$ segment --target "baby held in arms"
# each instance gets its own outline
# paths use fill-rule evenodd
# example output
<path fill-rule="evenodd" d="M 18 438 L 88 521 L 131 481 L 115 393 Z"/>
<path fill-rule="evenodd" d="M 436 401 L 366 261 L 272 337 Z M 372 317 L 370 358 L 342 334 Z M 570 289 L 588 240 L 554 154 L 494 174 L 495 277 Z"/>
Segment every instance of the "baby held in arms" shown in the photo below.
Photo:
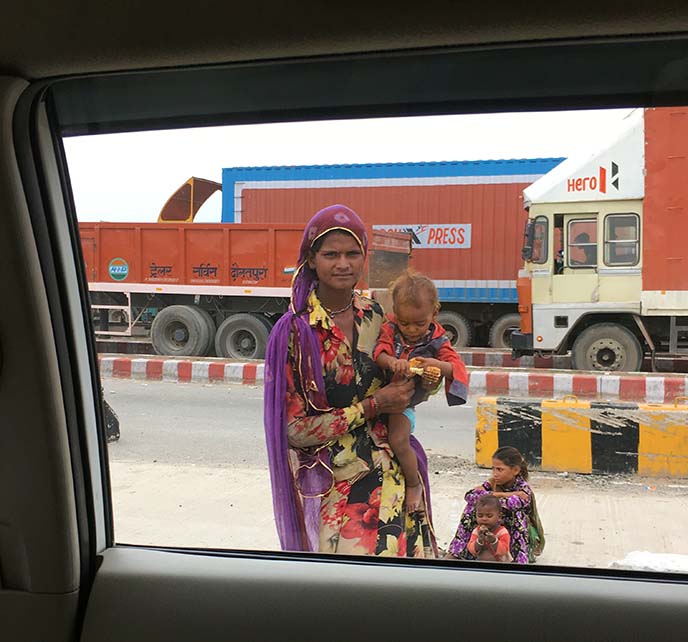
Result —
<path fill-rule="evenodd" d="M 412 270 L 406 270 L 390 287 L 394 314 L 388 315 L 389 320 L 384 324 L 374 353 L 376 363 L 396 378 L 418 376 L 415 392 L 408 407 L 401 413 L 389 415 L 388 426 L 389 444 L 398 459 L 405 477 L 406 493 L 406 508 L 408 512 L 423 510 L 423 492 L 416 456 L 410 443 L 411 435 L 415 427 L 415 406 L 439 390 L 444 378 L 448 405 L 459 405 L 465 403 L 467 395 L 467 373 L 461 358 L 453 348 L 444 329 L 437 321 L 439 306 L 438 294 L 434 283 L 427 277 Z"/>

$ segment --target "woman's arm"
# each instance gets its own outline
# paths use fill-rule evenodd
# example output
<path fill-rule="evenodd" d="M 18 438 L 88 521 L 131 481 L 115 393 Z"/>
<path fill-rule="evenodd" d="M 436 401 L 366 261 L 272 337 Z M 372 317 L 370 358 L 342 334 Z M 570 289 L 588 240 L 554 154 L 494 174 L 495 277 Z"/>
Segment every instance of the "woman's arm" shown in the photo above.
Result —
<path fill-rule="evenodd" d="M 514 496 L 518 497 L 524 500 L 528 499 L 527 493 L 520 491 L 511 491 L 507 492 L 496 492 L 492 493 L 495 497 L 500 498 L 508 498 Z"/>
<path fill-rule="evenodd" d="M 466 493 L 464 497 L 467 502 L 473 502 L 481 495 L 487 494 L 491 492 L 491 486 L 489 481 L 485 481 L 480 485 L 470 490 Z"/>
<path fill-rule="evenodd" d="M 363 400 L 344 408 L 335 408 L 328 411 L 309 416 L 307 401 L 295 385 L 294 372 L 288 360 L 287 365 L 287 387 L 286 400 L 287 422 L 287 434 L 290 445 L 301 448 L 319 445 L 331 441 L 364 424 L 367 420 L 384 413 L 401 412 L 407 407 L 414 390 L 413 382 L 404 380 L 390 383 Z"/>
<path fill-rule="evenodd" d="M 509 492 L 493 493 L 496 497 L 500 498 L 500 503 L 503 509 L 514 511 L 530 507 L 531 501 L 531 489 L 528 483 L 524 480 L 520 480 L 517 484 L 515 489 Z"/>
<path fill-rule="evenodd" d="M 295 384 L 294 369 L 288 358 L 286 367 L 287 387 L 286 396 L 287 434 L 290 445 L 300 448 L 319 445 L 328 442 L 365 423 L 366 419 L 364 405 L 359 402 L 345 408 L 338 408 L 308 416 L 308 402 Z"/>

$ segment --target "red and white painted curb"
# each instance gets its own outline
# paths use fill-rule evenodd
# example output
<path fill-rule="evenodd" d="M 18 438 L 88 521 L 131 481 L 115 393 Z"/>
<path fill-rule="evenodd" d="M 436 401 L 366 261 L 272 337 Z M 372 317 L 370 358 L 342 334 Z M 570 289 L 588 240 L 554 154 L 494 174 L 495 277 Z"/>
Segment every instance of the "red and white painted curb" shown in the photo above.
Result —
<path fill-rule="evenodd" d="M 682 397 L 688 394 L 688 377 L 679 375 L 621 374 L 580 372 L 581 373 L 559 372 L 548 373 L 517 370 L 489 370 L 469 368 L 470 374 L 469 392 L 472 394 L 520 397 L 559 398 L 565 395 L 575 395 L 575 397 L 653 403 L 674 403 L 678 397 Z"/>
<path fill-rule="evenodd" d="M 571 370 L 571 360 L 570 355 L 534 356 L 524 356 L 517 359 L 513 359 L 510 351 L 485 348 L 463 348 L 458 351 L 466 365 L 483 368 L 509 368 L 557 370 Z M 135 356 L 162 359 L 153 352 L 152 344 L 144 342 L 100 341 L 99 350 L 104 356 L 115 354 L 131 358 Z M 664 373 L 688 373 L 688 359 L 665 358 L 660 356 L 656 358 L 655 364 L 658 371 Z M 646 359 L 642 367 L 643 372 L 651 372 L 650 361 Z"/>
<path fill-rule="evenodd" d="M 101 376 L 105 378 L 111 377 L 120 378 L 179 382 L 212 383 L 216 382 L 250 384 L 262 383 L 263 379 L 264 366 L 263 362 L 241 363 L 234 363 L 218 361 L 197 361 L 155 358 L 111 357 L 99 357 Z"/>
<path fill-rule="evenodd" d="M 570 355 L 553 355 L 548 357 L 536 356 L 524 356 L 517 359 L 513 359 L 510 351 L 478 349 L 462 349 L 458 351 L 466 366 L 497 368 L 550 369 L 571 370 L 571 360 Z M 678 359 L 657 357 L 655 361 L 658 370 L 667 373 L 681 373 L 688 372 L 688 359 Z M 643 363 L 643 371 L 651 371 L 649 358 Z"/>
<path fill-rule="evenodd" d="M 553 398 L 571 395 L 583 398 L 636 401 L 651 403 L 674 403 L 676 398 L 688 395 L 688 376 L 672 375 L 551 372 L 531 371 L 520 369 L 488 369 L 469 366 L 469 389 L 472 396 L 483 395 Z M 100 361 L 101 377 L 177 382 L 262 384 L 264 379 L 264 366 L 263 362 L 237 363 L 210 360 L 198 361 L 172 359 L 101 356 Z"/>

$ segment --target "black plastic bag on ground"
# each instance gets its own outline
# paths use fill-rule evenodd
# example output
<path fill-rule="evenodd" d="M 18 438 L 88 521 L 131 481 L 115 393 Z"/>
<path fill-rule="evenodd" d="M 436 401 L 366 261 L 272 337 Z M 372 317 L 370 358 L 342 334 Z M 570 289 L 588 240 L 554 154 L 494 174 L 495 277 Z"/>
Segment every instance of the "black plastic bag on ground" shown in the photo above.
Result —
<path fill-rule="evenodd" d="M 106 400 L 103 400 L 105 421 L 106 435 L 107 441 L 111 442 L 119 440 L 120 436 L 119 418 Z"/>

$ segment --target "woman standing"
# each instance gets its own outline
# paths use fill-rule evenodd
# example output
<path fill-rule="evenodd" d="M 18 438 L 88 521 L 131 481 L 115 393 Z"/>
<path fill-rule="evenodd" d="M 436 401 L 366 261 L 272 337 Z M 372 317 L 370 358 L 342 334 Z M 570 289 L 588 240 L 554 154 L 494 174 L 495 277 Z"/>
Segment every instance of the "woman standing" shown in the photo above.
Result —
<path fill-rule="evenodd" d="M 306 226 L 293 282 L 290 310 L 278 321 L 271 334 L 266 357 L 265 386 L 265 424 L 276 524 L 282 549 L 360 555 L 434 557 L 437 551 L 431 526 L 426 456 L 417 440 L 412 440 L 424 482 L 426 510 L 408 514 L 404 500 L 405 480 L 387 440 L 386 415 L 391 412 L 402 412 L 408 404 L 415 386 L 408 380 L 382 386 L 383 374 L 371 356 L 384 319 L 380 305 L 355 293 L 354 287 L 362 275 L 368 243 L 364 224 L 350 208 L 336 204 L 318 212 Z"/>

